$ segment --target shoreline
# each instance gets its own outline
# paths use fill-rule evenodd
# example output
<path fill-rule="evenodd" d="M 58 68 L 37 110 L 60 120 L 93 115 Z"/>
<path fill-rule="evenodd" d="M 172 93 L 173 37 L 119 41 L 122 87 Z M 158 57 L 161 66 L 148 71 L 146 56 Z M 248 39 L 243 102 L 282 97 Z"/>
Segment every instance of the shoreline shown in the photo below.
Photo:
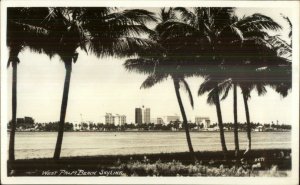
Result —
<path fill-rule="evenodd" d="M 57 161 L 50 158 L 22 159 L 18 159 L 13 162 L 7 160 L 8 168 L 8 173 L 11 176 L 42 176 L 42 173 L 46 171 L 57 171 L 61 170 L 74 171 L 79 170 L 90 171 L 113 170 L 130 165 L 158 165 L 156 164 L 168 165 L 178 163 L 182 166 L 190 167 L 196 165 L 194 159 L 189 152 L 178 152 L 174 153 L 166 153 L 144 154 L 116 155 L 103 155 L 87 156 L 63 157 Z M 256 149 L 251 151 L 251 155 L 243 156 L 244 150 L 240 150 L 240 154 L 245 160 L 249 161 L 247 169 L 254 164 L 260 164 L 259 170 L 264 171 L 270 170 L 275 165 L 278 170 L 285 171 L 291 170 L 291 149 Z M 229 169 L 234 167 L 235 163 L 234 150 L 228 151 L 227 160 L 224 160 L 222 151 L 207 151 L 195 152 L 195 155 L 200 165 L 210 168 L 227 168 Z"/>
<path fill-rule="evenodd" d="M 64 133 L 69 132 L 77 132 L 75 133 L 80 132 L 78 133 L 83 132 L 83 133 L 88 132 L 102 132 L 100 133 L 105 132 L 119 132 L 117 133 L 124 132 L 185 132 L 184 130 L 176 131 L 165 131 L 161 130 L 163 131 L 158 130 L 158 131 L 153 130 L 149 131 L 146 130 L 142 131 L 141 130 L 139 131 L 127 130 L 129 131 L 64 131 Z M 291 130 L 287 130 L 289 131 L 252 131 L 252 133 L 261 132 L 287 132 L 291 132 Z M 33 133 L 38 132 L 59 132 L 57 131 L 16 131 L 16 133 L 19 132 L 35 132 Z M 189 131 L 192 132 L 220 132 L 218 131 Z M 233 132 L 233 130 L 227 131 L 229 130 L 225 131 L 224 129 L 224 132 Z M 242 132 L 248 132 L 246 131 L 239 131 L 239 133 Z M 11 131 L 7 131 L 8 133 Z"/>

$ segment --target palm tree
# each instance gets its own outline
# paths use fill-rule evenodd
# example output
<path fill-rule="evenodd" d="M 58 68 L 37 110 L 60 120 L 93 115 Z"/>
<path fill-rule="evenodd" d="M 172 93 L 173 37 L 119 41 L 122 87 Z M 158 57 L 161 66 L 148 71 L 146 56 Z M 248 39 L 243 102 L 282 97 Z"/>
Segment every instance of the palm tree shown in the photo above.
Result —
<path fill-rule="evenodd" d="M 38 20 L 44 15 L 43 13 L 44 9 L 42 9 L 38 12 L 33 12 L 28 8 L 8 8 L 7 13 L 7 45 L 9 49 L 9 57 L 7 67 L 11 64 L 13 69 L 12 80 L 12 116 L 10 136 L 9 145 L 9 160 L 13 161 L 15 158 L 14 148 L 15 142 L 15 133 L 17 121 L 16 122 L 17 110 L 17 66 L 20 61 L 19 56 L 18 58 L 19 53 L 23 51 L 27 47 L 35 51 L 41 52 L 42 51 L 31 45 L 31 39 L 34 38 L 43 37 L 48 34 L 47 30 L 39 26 Z"/>
<path fill-rule="evenodd" d="M 63 94 L 61 108 L 58 135 L 54 155 L 54 159 L 59 159 L 61 151 L 61 147 L 63 138 L 65 118 L 66 114 L 69 90 L 72 68 L 72 63 L 76 63 L 78 56 L 77 49 L 81 49 L 87 52 L 89 51 L 99 57 L 104 56 L 118 56 L 122 57 L 126 56 L 130 56 L 136 53 L 135 49 L 149 43 L 142 39 L 131 37 L 132 34 L 148 33 L 149 29 L 144 25 L 148 21 L 155 21 L 153 13 L 143 10 L 136 9 L 119 12 L 114 8 L 49 8 L 49 14 L 43 22 L 44 26 L 49 32 L 49 47 L 45 46 L 44 49 L 50 57 L 56 54 L 60 57 L 65 66 L 66 71 Z"/>
<path fill-rule="evenodd" d="M 205 81 L 201 84 L 199 88 L 198 93 L 199 96 L 208 93 L 207 103 L 210 105 L 214 104 L 216 106 L 216 110 L 218 121 L 218 125 L 220 133 L 220 138 L 224 159 L 227 159 L 227 150 L 225 137 L 224 133 L 224 129 L 221 110 L 220 101 L 219 95 L 223 93 L 228 88 L 227 86 L 228 84 L 225 79 L 224 75 L 224 71 L 222 67 L 217 65 L 207 69 L 207 71 L 208 75 L 205 77 Z"/>
<path fill-rule="evenodd" d="M 187 70 L 182 69 L 183 65 L 188 65 L 187 63 L 183 64 L 183 58 L 186 59 L 186 54 L 181 58 L 174 54 L 180 50 L 176 46 L 178 45 L 174 41 L 164 37 L 164 25 L 168 22 L 176 19 L 175 14 L 172 8 L 167 9 L 163 8 L 160 13 L 160 19 L 161 23 L 157 25 L 154 32 L 150 36 L 156 43 L 155 47 L 149 48 L 145 48 L 143 53 L 139 53 L 139 58 L 135 59 L 130 59 L 126 61 L 124 65 L 127 70 L 132 71 L 137 71 L 137 72 L 149 74 L 149 75 L 146 79 L 141 86 L 141 88 L 149 88 L 160 82 L 164 81 L 170 76 L 173 82 L 176 95 L 179 106 L 183 120 L 183 127 L 184 125 L 189 151 L 195 159 L 191 138 L 190 137 L 189 128 L 185 111 L 182 101 L 180 93 L 180 85 L 185 88 L 189 96 L 190 102 L 193 108 L 193 99 L 191 91 L 188 84 L 184 78 L 188 76 L 192 73 L 189 74 L 182 72 Z"/>

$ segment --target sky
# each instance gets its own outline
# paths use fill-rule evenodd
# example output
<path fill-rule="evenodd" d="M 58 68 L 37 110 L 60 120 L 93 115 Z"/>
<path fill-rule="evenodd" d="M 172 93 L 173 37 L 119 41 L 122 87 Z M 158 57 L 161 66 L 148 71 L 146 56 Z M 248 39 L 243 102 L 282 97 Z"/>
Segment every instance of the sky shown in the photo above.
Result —
<path fill-rule="evenodd" d="M 81 121 L 81 114 L 83 121 L 104 122 L 104 117 L 105 113 L 121 114 L 127 115 L 127 123 L 134 122 L 134 118 L 135 108 L 144 106 L 151 108 L 151 118 L 172 115 L 181 115 L 173 85 L 171 79 L 156 85 L 150 89 L 140 89 L 140 85 L 146 79 L 146 75 L 129 72 L 122 66 L 126 59 L 121 59 L 110 57 L 99 59 L 92 55 L 87 55 L 85 52 L 78 50 L 79 56 L 76 64 L 73 65 L 66 118 L 66 121 Z M 18 66 L 18 72 L 17 117 L 31 116 L 38 122 L 58 121 L 59 119 L 65 73 L 65 69 L 64 65 L 57 56 L 51 59 L 43 54 L 37 54 L 25 49 L 19 56 L 21 62 Z M 292 114 L 292 96 L 288 95 L 287 97 L 283 98 L 272 89 L 267 88 L 268 92 L 265 96 L 260 97 L 253 91 L 249 102 L 250 118 L 253 122 L 267 123 L 276 122 L 287 124 L 291 124 Z M 186 78 L 189 84 L 194 98 L 194 109 L 190 106 L 187 94 L 183 89 L 181 92 L 188 120 L 195 121 L 194 116 L 202 116 L 209 117 L 213 123 L 217 122 L 216 110 L 215 106 L 206 104 L 207 94 L 198 97 L 197 92 L 200 85 L 203 79 L 199 78 Z M 281 13 L 286 16 L 292 17 L 292 11 L 286 8 L 237 8 L 236 13 L 239 17 L 256 13 L 260 13 L 269 16 L 283 26 L 283 30 L 279 34 L 286 40 L 289 31 L 287 22 L 281 17 Z M 228 98 L 220 103 L 224 122 L 233 122 L 233 110 L 232 91 L 230 91 Z M 11 101 L 12 67 L 7 68 L 8 118 L 11 118 Z M 245 114 L 242 94 L 238 88 L 238 121 L 245 122 Z M 156 11 L 159 9 L 151 9 Z"/>

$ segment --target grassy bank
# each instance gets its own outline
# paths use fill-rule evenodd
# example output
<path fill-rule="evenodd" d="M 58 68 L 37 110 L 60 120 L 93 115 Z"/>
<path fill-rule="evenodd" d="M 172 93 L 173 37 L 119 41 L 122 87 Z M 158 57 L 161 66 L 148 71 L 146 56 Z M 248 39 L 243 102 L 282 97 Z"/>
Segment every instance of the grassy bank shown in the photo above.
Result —
<path fill-rule="evenodd" d="M 64 157 L 57 161 L 48 158 L 38 159 L 27 159 L 17 160 L 13 162 L 8 162 L 8 174 L 12 176 L 39 176 L 43 175 L 50 176 L 57 176 L 61 175 L 68 176 L 97 176 L 101 175 L 116 176 L 124 175 L 129 176 L 135 175 L 140 176 L 175 176 L 179 175 L 188 176 L 192 175 L 217 176 L 221 176 L 225 174 L 227 176 L 241 176 L 258 174 L 262 171 L 267 171 L 271 169 L 274 171 L 291 170 L 291 149 L 267 149 L 263 150 L 253 150 L 249 156 L 245 157 L 240 161 L 237 167 L 234 155 L 234 151 L 229 150 L 227 160 L 223 160 L 223 153 L 220 151 L 211 151 L 195 152 L 197 161 L 195 161 L 188 152 L 174 153 L 146 154 L 120 155 L 87 156 L 73 157 Z M 242 157 L 243 151 L 240 152 Z"/>

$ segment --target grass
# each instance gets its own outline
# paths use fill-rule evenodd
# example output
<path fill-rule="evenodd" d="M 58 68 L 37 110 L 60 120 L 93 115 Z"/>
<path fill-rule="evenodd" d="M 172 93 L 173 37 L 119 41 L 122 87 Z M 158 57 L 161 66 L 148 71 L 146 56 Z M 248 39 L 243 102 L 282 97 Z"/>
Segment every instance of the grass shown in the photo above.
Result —
<path fill-rule="evenodd" d="M 13 176 L 39 176 L 43 175 L 54 176 L 62 175 L 71 176 L 77 175 L 92 176 L 106 175 L 109 176 L 193 176 L 250 176 L 254 175 L 258 176 L 268 174 L 272 176 L 286 176 L 279 172 L 291 170 L 291 149 L 263 149 L 261 150 L 252 150 L 250 156 L 242 158 L 237 164 L 234 155 L 234 151 L 228 151 L 227 161 L 223 159 L 223 153 L 220 151 L 211 151 L 195 152 L 196 162 L 188 152 L 172 153 L 148 154 L 120 155 L 107 155 L 91 156 L 69 157 L 64 157 L 56 161 L 50 158 L 34 159 L 27 159 L 17 160 L 13 162 L 8 161 L 8 175 Z M 49 173 L 45 174 L 45 171 L 57 173 Z"/>

